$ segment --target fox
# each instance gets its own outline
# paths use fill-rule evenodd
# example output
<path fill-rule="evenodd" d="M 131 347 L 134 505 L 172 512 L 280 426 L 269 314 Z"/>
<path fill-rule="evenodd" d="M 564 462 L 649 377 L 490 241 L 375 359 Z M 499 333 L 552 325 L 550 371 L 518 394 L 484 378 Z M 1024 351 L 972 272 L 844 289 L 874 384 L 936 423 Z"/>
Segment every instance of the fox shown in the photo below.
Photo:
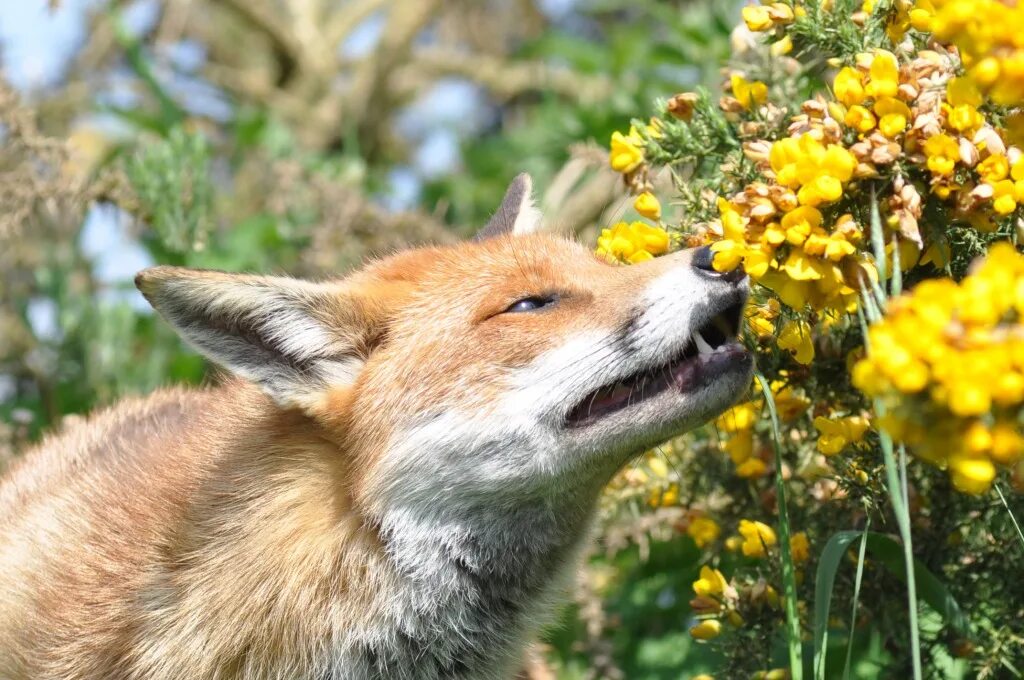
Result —
<path fill-rule="evenodd" d="M 135 280 L 143 296 L 189 345 L 227 373 L 217 384 L 189 389 L 173 387 L 125 400 L 48 436 L 7 471 L 0 489 L 0 677 L 6 679 L 115 679 L 506 680 L 524 676 L 533 644 L 570 591 L 603 488 L 618 471 L 647 449 L 718 416 L 750 387 L 753 358 L 738 339 L 749 285 L 742 270 L 717 272 L 709 247 L 687 249 L 629 266 L 613 266 L 573 239 L 543 230 L 528 174 L 515 177 L 493 217 L 473 240 L 408 249 L 374 260 L 348 275 L 318 281 L 160 266 L 143 270 Z"/>

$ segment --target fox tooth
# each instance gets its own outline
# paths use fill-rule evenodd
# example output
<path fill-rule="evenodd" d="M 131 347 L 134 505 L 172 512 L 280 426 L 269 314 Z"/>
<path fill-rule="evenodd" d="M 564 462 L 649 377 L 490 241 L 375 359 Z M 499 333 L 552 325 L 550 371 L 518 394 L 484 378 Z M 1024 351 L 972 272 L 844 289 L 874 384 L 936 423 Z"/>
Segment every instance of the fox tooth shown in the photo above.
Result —
<path fill-rule="evenodd" d="M 711 354 L 714 350 L 700 334 L 698 331 L 693 334 L 693 339 L 698 349 L 699 354 Z"/>

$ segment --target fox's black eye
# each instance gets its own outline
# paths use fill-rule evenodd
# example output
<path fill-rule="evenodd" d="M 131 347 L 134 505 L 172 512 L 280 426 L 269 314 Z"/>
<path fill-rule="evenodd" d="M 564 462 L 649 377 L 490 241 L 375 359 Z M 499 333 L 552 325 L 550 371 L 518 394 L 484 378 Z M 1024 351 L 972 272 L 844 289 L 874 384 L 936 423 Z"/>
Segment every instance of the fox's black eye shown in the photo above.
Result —
<path fill-rule="evenodd" d="M 514 313 L 535 311 L 549 305 L 553 304 L 556 298 L 552 297 L 531 296 L 517 301 L 508 307 L 504 313 Z"/>

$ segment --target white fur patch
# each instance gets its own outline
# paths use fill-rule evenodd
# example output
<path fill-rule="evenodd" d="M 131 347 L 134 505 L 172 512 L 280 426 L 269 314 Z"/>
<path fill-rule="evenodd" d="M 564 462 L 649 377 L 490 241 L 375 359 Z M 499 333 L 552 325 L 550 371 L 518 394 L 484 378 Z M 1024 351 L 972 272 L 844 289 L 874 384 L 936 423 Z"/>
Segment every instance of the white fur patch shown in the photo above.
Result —
<path fill-rule="evenodd" d="M 531 195 L 527 194 L 524 198 L 516 217 L 513 227 L 513 234 L 518 235 L 527 234 L 540 230 L 542 226 L 543 215 L 539 208 L 534 203 Z"/>

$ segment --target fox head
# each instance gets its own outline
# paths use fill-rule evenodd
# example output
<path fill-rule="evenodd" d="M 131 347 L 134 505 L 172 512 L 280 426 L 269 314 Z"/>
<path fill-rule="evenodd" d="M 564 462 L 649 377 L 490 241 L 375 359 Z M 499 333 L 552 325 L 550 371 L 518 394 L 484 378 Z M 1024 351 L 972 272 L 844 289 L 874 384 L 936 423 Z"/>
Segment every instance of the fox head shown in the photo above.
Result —
<path fill-rule="evenodd" d="M 135 282 L 152 305 L 201 353 L 239 376 L 257 384 L 280 408 L 301 410 L 352 456 L 355 493 L 370 507 L 417 501 L 430 504 L 450 496 L 487 498 L 492 502 L 601 485 L 634 454 L 710 419 L 732 404 L 749 385 L 752 359 L 736 340 L 748 288 L 742 273 L 714 271 L 707 248 L 683 251 L 628 267 L 610 266 L 577 242 L 535 230 L 540 216 L 530 202 L 530 179 L 523 174 L 514 181 L 496 215 L 475 240 L 448 247 L 425 247 L 378 260 L 343 278 L 316 282 L 155 266 L 140 273 Z"/>

